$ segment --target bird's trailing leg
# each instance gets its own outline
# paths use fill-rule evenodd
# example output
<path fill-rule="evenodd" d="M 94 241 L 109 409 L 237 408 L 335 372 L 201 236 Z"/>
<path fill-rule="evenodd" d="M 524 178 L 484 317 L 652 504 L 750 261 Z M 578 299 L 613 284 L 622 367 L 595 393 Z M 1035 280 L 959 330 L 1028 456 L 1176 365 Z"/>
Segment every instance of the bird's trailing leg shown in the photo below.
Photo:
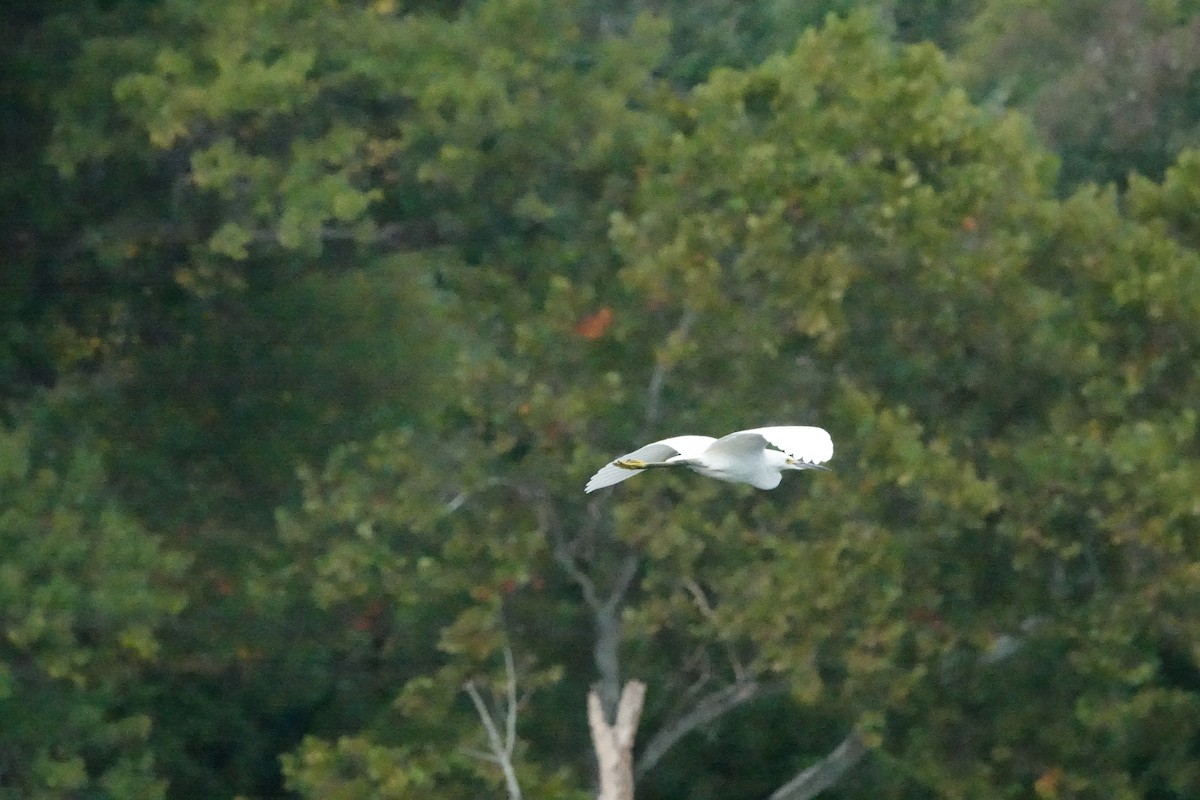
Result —
<path fill-rule="evenodd" d="M 677 458 L 666 461 L 658 461 L 650 462 L 639 459 L 626 458 L 617 460 L 611 463 L 617 467 L 628 470 L 643 470 L 653 468 L 670 467 L 682 465 L 686 465 L 685 461 Z"/>

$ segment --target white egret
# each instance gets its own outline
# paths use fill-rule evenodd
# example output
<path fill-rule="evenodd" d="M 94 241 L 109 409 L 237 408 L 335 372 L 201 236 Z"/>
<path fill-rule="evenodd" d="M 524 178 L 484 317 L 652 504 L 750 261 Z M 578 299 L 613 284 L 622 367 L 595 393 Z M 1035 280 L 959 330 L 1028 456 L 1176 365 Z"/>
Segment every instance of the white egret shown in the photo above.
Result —
<path fill-rule="evenodd" d="M 702 475 L 733 483 L 746 483 L 766 491 L 778 487 L 784 470 L 827 469 L 820 465 L 833 457 L 833 445 L 830 435 L 822 428 L 803 426 L 779 426 L 753 429 L 731 433 L 719 439 L 696 435 L 677 436 L 652 443 L 610 462 L 591 477 L 585 488 L 587 493 L 619 483 L 648 468 L 686 467 Z"/>

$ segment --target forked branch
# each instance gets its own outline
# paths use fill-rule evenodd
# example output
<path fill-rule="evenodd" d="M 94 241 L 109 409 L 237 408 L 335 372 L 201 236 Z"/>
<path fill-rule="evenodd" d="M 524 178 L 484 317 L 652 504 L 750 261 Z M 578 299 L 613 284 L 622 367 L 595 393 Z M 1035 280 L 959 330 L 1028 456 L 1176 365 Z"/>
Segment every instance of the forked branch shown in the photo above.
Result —
<path fill-rule="evenodd" d="M 487 735 L 490 752 L 479 755 L 498 765 L 503 773 L 510 800 L 521 800 L 522 795 L 513 763 L 516 739 L 516 719 L 518 702 L 516 684 L 516 672 L 511 648 L 505 646 L 504 653 L 506 673 L 506 693 L 504 715 L 504 734 L 500 732 L 496 719 L 484 699 L 474 680 L 464 683 L 464 689 L 471 699 Z"/>
<path fill-rule="evenodd" d="M 599 768 L 599 792 L 596 800 L 633 800 L 634 780 L 632 750 L 644 702 L 646 685 L 640 681 L 632 680 L 627 683 L 621 693 L 614 721 L 611 725 L 606 718 L 599 694 L 593 689 L 588 696 L 588 720 Z"/>

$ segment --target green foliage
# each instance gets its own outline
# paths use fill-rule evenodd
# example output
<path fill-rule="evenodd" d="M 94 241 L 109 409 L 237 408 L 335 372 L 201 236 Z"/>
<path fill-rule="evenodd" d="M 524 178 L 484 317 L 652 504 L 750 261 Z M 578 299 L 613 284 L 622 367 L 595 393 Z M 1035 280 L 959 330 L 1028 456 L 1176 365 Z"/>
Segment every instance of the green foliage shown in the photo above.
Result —
<path fill-rule="evenodd" d="M 115 452 L 143 484 L 135 489 L 137 497 L 173 498 L 177 510 L 196 503 L 200 519 L 219 516 L 216 506 L 226 502 L 235 516 L 252 506 L 265 522 L 273 510 L 254 500 L 293 495 L 295 462 L 320 455 L 333 443 L 385 425 L 420 420 L 436 407 L 447 353 L 453 342 L 426 260 L 394 257 L 377 259 L 372 266 L 331 275 L 309 274 L 287 285 L 247 293 L 236 300 L 204 305 L 186 325 L 181 340 L 139 349 L 137 372 L 124 378 L 113 406 L 139 409 L 138 419 L 97 419 L 95 423 L 113 437 Z M 195 497 L 177 477 L 189 473 L 206 489 L 206 497 Z"/>
<path fill-rule="evenodd" d="M 215 254 L 244 260 L 255 243 L 313 254 L 330 240 L 372 241 L 397 239 L 405 245 L 424 244 L 441 229 L 451 236 L 574 221 L 550 218 L 572 207 L 565 199 L 581 189 L 569 176 L 605 171 L 629 144 L 630 101 L 641 91 L 646 69 L 659 55 L 663 27 L 645 16 L 635 23 L 628 38 L 583 43 L 571 17 L 572 6 L 515 0 L 485 4 L 455 20 L 424 13 L 394 14 L 386 3 L 328 13 L 323 4 L 298 1 L 261 13 L 240 3 L 210 2 L 202 13 L 183 3 L 164 4 L 167 33 L 178 41 L 161 47 L 136 70 L 116 74 L 113 92 L 126 130 L 155 149 L 180 154 L 190 163 L 186 182 L 204 197 L 218 199 L 230 216 L 213 227 L 208 243 Z M 96 157 L 90 126 L 106 120 L 74 120 L 54 143 L 64 170 Z M 479 217 L 479 208 L 508 209 L 502 220 Z M 404 221 L 419 220 L 411 234 Z"/>
<path fill-rule="evenodd" d="M 696 90 L 686 123 L 644 182 L 639 217 L 617 216 L 613 231 L 629 263 L 624 278 L 659 304 L 690 309 L 701 317 L 694 348 L 676 366 L 683 408 L 704 410 L 719 373 L 717 404 L 731 403 L 731 386 L 754 386 L 754 407 L 789 408 L 776 365 L 785 357 L 818 374 L 843 374 L 844 380 L 804 386 L 832 429 L 855 432 L 837 462 L 855 469 L 813 484 L 819 502 L 758 531 L 751 541 L 770 543 L 739 572 L 734 554 L 715 555 L 703 584 L 717 598 L 735 598 L 725 635 L 749 637 L 769 668 L 789 675 L 798 696 L 813 702 L 834 693 L 860 712 L 867 732 L 921 781 L 950 796 L 988 796 L 1051 782 L 1099 796 L 1115 785 L 1136 793 L 1167 784 L 1186 795 L 1194 778 L 1180 755 L 1109 744 L 1088 707 L 1127 707 L 1126 723 L 1147 725 L 1157 712 L 1186 719 L 1195 691 L 1174 685 L 1157 652 L 1185 622 L 1146 595 L 1171 563 L 1194 564 L 1194 469 L 1179 456 L 1196 448 L 1195 414 L 1179 400 L 1196 391 L 1186 362 L 1194 357 L 1194 257 L 1155 230 L 1122 220 L 1111 197 L 1084 193 L 1061 206 L 1048 201 L 1049 184 L 1020 127 L 987 119 L 947 86 L 938 60 L 919 48 L 894 57 L 851 23 L 805 39 L 793 56 L 744 73 L 721 73 Z M 970 694 L 999 630 L 1035 625 L 1032 641 L 1069 642 L 1056 658 L 1058 691 L 1033 706 Z M 651 530 L 671 565 L 695 561 L 701 531 L 717 522 L 716 542 L 734 539 L 748 524 L 709 506 L 689 488 L 693 516 L 673 507 L 652 519 L 629 519 L 635 529 Z M 927 730 L 909 715 L 934 695 L 938 717 Z M 999 670 L 1021 670 L 1027 658 L 1052 658 L 1034 643 Z M 1170 582 L 1193 604 L 1195 584 L 1188 566 Z M 1059 741 L 1058 762 L 1042 761 Z"/>
<path fill-rule="evenodd" d="M 458 372 L 468 425 L 446 429 L 436 450 L 413 439 L 391 446 L 413 465 L 396 484 L 417 489 L 383 503 L 396 530 L 385 549 L 364 541 L 380 511 L 354 511 L 341 528 L 310 539 L 330 548 L 318 596 L 355 597 L 374 582 L 368 567 L 392 562 L 399 574 L 382 582 L 433 598 L 422 571 L 457 589 L 467 604 L 442 630 L 443 665 L 410 687 L 440 699 L 505 643 L 549 663 L 562 658 L 562 642 L 528 635 L 567 611 L 535 588 L 565 537 L 594 550 L 583 562 L 595 580 L 609 581 L 622 551 L 639 552 L 645 571 L 625 619 L 630 673 L 661 676 L 656 689 L 669 697 L 704 687 L 725 650 L 761 679 L 782 679 L 814 718 L 836 712 L 886 755 L 881 780 L 964 796 L 1190 785 L 1185 753 L 1109 743 L 1113 725 L 1147 725 L 1160 712 L 1186 733 L 1194 688 L 1176 686 L 1154 652 L 1185 620 L 1144 599 L 1151 580 L 1178 554 L 1189 565 L 1191 469 L 1172 464 L 1171 448 L 1195 445 L 1194 419 L 1176 405 L 1180 387 L 1156 380 L 1179 369 L 1143 376 L 1145 353 L 1136 346 L 1146 319 L 1190 313 L 1190 295 L 1166 292 L 1193 274 L 1188 252 L 1157 242 L 1151 229 L 1121 219 L 1109 197 L 1084 194 L 1063 205 L 1052 200 L 1052 172 L 1018 119 L 994 119 L 968 104 L 931 48 L 892 51 L 860 20 L 805 37 L 793 54 L 744 72 L 718 72 L 672 112 L 678 131 L 650 141 L 629 210 L 612 215 L 611 233 L 625 264 L 620 288 L 579 274 L 554 276 L 545 287 L 502 284 L 509 303 L 530 311 L 519 319 L 493 318 L 499 335 Z M 620 493 L 600 530 L 575 492 L 587 472 L 637 436 L 651 370 L 667 375 L 662 401 L 674 429 L 738 428 L 768 413 L 841 430 L 837 472 L 815 478 L 786 501 L 678 476 L 655 476 Z M 388 556 L 437 518 L 431 561 Z M 527 708 L 526 737 L 557 710 L 543 701 Z M 1180 567 L 1181 608 L 1192 607 L 1190 567 Z M 470 285 L 450 282 L 467 309 L 480 302 Z M 1051 668 L 1056 691 L 1032 706 L 1027 698 L 1046 684 Z M 1012 676 L 1013 693 L 993 689 L 998 675 Z M 1119 723 L 1088 709 L 1121 708 Z M 1187 337 L 1174 352 L 1185 359 L 1196 345 Z M 645 796 L 657 796 L 653 774 L 641 783 Z M 1160 476 L 1133 487 L 1132 474 Z M 529 763 L 551 748 L 529 748 Z"/>
<path fill-rule="evenodd" d="M 1195 250 L 1200 243 L 1200 216 L 1197 211 L 1200 189 L 1200 151 L 1188 150 L 1183 153 L 1167 172 L 1160 185 L 1144 177 L 1132 176 L 1127 197 L 1130 215 L 1152 227 L 1154 231 L 1173 238 L 1189 249 Z"/>
<path fill-rule="evenodd" d="M 1016 118 L 993 122 L 947 82 L 943 60 L 929 47 L 907 50 L 897 59 L 863 28 L 842 26 L 821 37 L 809 35 L 792 58 L 780 58 L 754 71 L 719 74 L 697 91 L 687 127 L 660 158 L 666 169 L 644 181 L 641 218 L 614 217 L 614 238 L 627 253 L 626 281 L 658 302 L 680 302 L 698 313 L 712 313 L 732 299 L 753 312 L 737 322 L 765 356 L 794 357 L 808 350 L 840 362 L 931 420 L 949 418 L 942 411 L 951 404 L 968 416 L 950 415 L 958 425 L 976 419 L 976 432 L 1006 421 L 1044 383 L 1028 349 L 1017 355 L 1020 338 L 1035 335 L 1055 300 L 1024 279 L 1031 235 L 1045 224 L 1047 162 L 1028 151 L 1029 136 Z M 728 326 L 709 326 L 702 331 L 696 348 L 725 369 L 766 368 L 746 380 L 767 381 L 769 359 L 730 358 Z M 1006 373 L 998 394 L 977 390 L 1000 369 Z M 1005 302 L 1006 314 L 996 314 L 996 302 Z"/>
<path fill-rule="evenodd" d="M 1034 142 L 1035 128 L 1066 150 L 1065 182 L 1160 170 L 1189 134 L 1190 61 L 1179 43 L 1196 10 L 1187 4 L 1035 5 L 1007 2 L 583 4 L 512 0 L 459 3 L 169 1 L 91 7 L 29 25 L 11 63 L 22 68 L 19 154 L 37 153 L 57 174 L 13 156 L 4 196 L 39 186 L 12 227 L 0 373 L 17 378 L 6 413 L 24 426 L 0 436 L 1 790 L 14 796 L 480 797 L 505 791 L 468 684 L 499 719 L 517 687 L 516 766 L 526 796 L 587 797 L 593 768 L 583 708 L 588 688 L 635 676 L 650 682 L 641 743 L 737 679 L 775 692 L 689 734 L 638 782 L 640 798 L 765 796 L 855 728 L 873 753 L 838 786 L 844 797 L 1195 797 L 1200 685 L 1197 475 L 1198 157 L 1187 152 L 1164 175 L 1056 199 L 1054 158 Z M 823 424 L 838 443 L 832 473 L 792 475 L 772 494 L 676 474 L 649 474 L 596 498 L 580 491 L 591 471 L 645 439 L 773 423 Z M 955 77 L 965 66 L 976 91 L 1035 111 L 1034 123 L 974 105 Z M 1152 88 L 1135 101 L 1156 112 L 1118 131 L 1105 98 Z M 607 596 L 632 574 L 608 621 L 616 647 L 596 641 Z M 1107 48 L 1101 70 L 1079 68 L 1096 41 Z M 956 45 L 955 62 L 917 39 Z M 145 528 L 172 533 L 168 551 Z"/>
<path fill-rule="evenodd" d="M 280 532 L 293 558 L 286 571 L 296 597 L 310 591 L 315 614 L 329 615 L 345 628 L 336 641 L 344 664 L 376 663 L 369 673 L 343 680 L 369 680 L 384 699 L 392 696 L 398 714 L 372 713 L 374 736 L 305 741 L 297 754 L 284 760 L 289 785 L 304 796 L 397 797 L 423 796 L 435 785 L 441 797 L 472 797 L 498 781 L 499 773 L 481 759 L 463 753 L 488 750 L 472 710 L 460 688 L 494 670 L 494 658 L 506 641 L 505 627 L 519 626 L 530 611 L 514 608 L 514 593 L 544 584 L 547 566 L 544 540 L 533 527 L 515 529 L 509 537 L 479 536 L 496 514 L 476 498 L 459 497 L 466 526 L 448 518 L 441 481 L 452 467 L 446 460 L 447 443 L 423 443 L 410 434 L 383 435 L 366 445 L 340 448 L 320 474 L 304 472 L 305 496 L 301 513 L 280 513 Z M 522 759 L 521 783 L 532 795 L 567 796 L 579 779 L 560 767 L 537 768 L 535 759 Z M 525 657 L 519 668 L 522 694 L 557 682 L 560 670 L 540 668 Z M 458 480 L 487 487 L 486 476 L 466 465 Z M 503 499 L 506 489 L 482 490 L 488 499 Z"/>
<path fill-rule="evenodd" d="M 986 0 L 895 0 L 884 5 L 890 6 L 896 36 L 901 42 L 916 43 L 929 41 L 950 52 L 954 51 L 959 44 L 964 26 L 988 5 Z"/>
<path fill-rule="evenodd" d="M 1022 109 L 1032 116 L 1045 140 L 1063 158 L 1062 181 L 1068 188 L 1085 181 L 1125 181 L 1131 171 L 1158 178 L 1183 149 L 1197 146 L 1200 120 L 1195 111 L 1200 68 L 1194 45 L 1198 10 L 1192 2 L 1066 2 L 1030 3 L 1023 0 L 1000 0 L 983 4 L 977 17 L 966 27 L 959 55 L 977 93 L 989 101 Z"/>
<path fill-rule="evenodd" d="M 6 766 L 0 781 L 0 797 L 63 798 L 85 793 L 105 798 L 161 798 L 166 787 L 154 768 L 149 739 L 153 722 L 144 710 L 131 706 L 131 687 L 144 678 L 160 652 L 160 629 L 180 613 L 185 598 L 177 587 L 187 559 L 167 549 L 111 501 L 98 454 L 82 446 L 54 461 L 37 455 L 28 430 L 0 429 L 0 547 L 6 555 L 0 570 L 0 715 L 5 721 L 0 738 Z"/>

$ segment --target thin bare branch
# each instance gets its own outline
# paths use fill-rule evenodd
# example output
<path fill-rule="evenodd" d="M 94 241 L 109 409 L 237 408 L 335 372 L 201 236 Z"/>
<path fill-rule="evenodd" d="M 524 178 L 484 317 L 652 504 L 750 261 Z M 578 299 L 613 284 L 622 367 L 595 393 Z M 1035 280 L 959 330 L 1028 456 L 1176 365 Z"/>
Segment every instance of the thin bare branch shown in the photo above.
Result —
<path fill-rule="evenodd" d="M 578 541 L 592 535 L 599 516 L 596 501 L 589 507 L 587 523 L 576 539 L 568 541 L 552 507 L 541 493 L 527 486 L 505 482 L 536 514 L 539 528 L 552 542 L 552 553 L 555 560 L 579 588 L 586 605 L 592 613 L 596 631 L 594 655 L 604 707 L 610 719 L 615 712 L 620 689 L 619 649 L 620 637 L 620 606 L 636 575 L 640 560 L 636 554 L 628 553 L 622 561 L 607 597 L 603 598 L 594 581 L 580 565 L 574 551 Z M 451 513 L 463 505 L 468 498 L 460 494 L 447 506 Z M 484 486 L 497 485 L 493 481 Z"/>
<path fill-rule="evenodd" d="M 670 749 L 689 733 L 751 700 L 782 688 L 781 684 L 763 684 L 751 681 L 731 684 L 708 694 L 693 705 L 690 711 L 661 729 L 650 739 L 637 763 L 636 775 L 640 777 L 654 767 Z"/>
<path fill-rule="evenodd" d="M 768 800 L 809 800 L 837 783 L 848 770 L 860 761 L 869 750 L 857 733 L 852 731 L 838 746 L 820 761 L 804 770 L 773 793 Z"/>
<path fill-rule="evenodd" d="M 507 711 L 505 747 L 505 756 L 511 760 L 515 747 L 517 710 L 518 704 L 515 667 L 513 655 L 510 647 L 504 647 L 504 656 L 506 671 Z"/>
<path fill-rule="evenodd" d="M 660 356 L 657 360 L 647 388 L 647 396 L 643 435 L 647 435 L 657 421 L 660 413 L 661 396 L 670 367 L 666 359 Z M 668 339 L 682 338 L 687 336 L 695 320 L 696 316 L 694 310 L 688 309 L 683 313 L 677 326 L 668 337 Z"/>
<path fill-rule="evenodd" d="M 702 588 L 693 578 L 689 577 L 684 581 L 684 586 L 688 590 L 701 614 L 716 628 L 716 614 Z M 734 675 L 736 683 L 742 683 L 749 680 L 747 670 L 738 657 L 736 650 L 728 641 L 721 640 Z"/>
<path fill-rule="evenodd" d="M 570 552 L 564 541 L 560 541 L 555 544 L 553 554 L 555 559 L 569 576 L 578 586 L 588 607 L 593 613 L 597 613 L 603 606 L 595 589 L 595 585 L 591 579 L 578 565 L 574 557 Z"/>
<path fill-rule="evenodd" d="M 476 759 L 492 763 L 499 764 L 499 759 L 492 753 L 464 747 L 465 748 L 459 748 L 459 752 Z"/>
<path fill-rule="evenodd" d="M 640 558 L 634 553 L 628 553 L 623 560 L 619 572 L 604 606 L 606 612 L 615 614 L 619 610 L 625 595 L 629 589 L 640 565 Z"/>
<path fill-rule="evenodd" d="M 517 707 L 515 667 L 511 648 L 505 647 L 504 652 L 506 671 L 506 690 L 507 700 L 505 736 L 502 736 L 493 716 L 474 681 L 467 681 L 463 687 L 470 698 L 484 727 L 492 754 L 472 753 L 476 756 L 497 764 L 503 773 L 510 800 L 521 800 L 522 795 L 512 759 L 516 738 L 516 719 Z"/>
<path fill-rule="evenodd" d="M 628 553 L 622 561 L 607 597 L 602 598 L 595 582 L 581 567 L 574 551 L 578 542 L 592 534 L 598 518 L 598 508 L 593 500 L 584 529 L 573 541 L 563 536 L 563 529 L 546 497 L 534 488 L 506 481 L 501 483 L 493 479 L 480 488 L 502 485 L 512 490 L 534 511 L 540 529 L 552 542 L 552 553 L 555 560 L 579 588 L 586 605 L 592 613 L 596 631 L 594 655 L 604 707 L 610 719 L 615 712 L 620 689 L 619 649 L 620 639 L 620 606 L 636 574 L 640 560 L 636 554 Z M 460 493 L 447 505 L 447 513 L 452 513 L 469 500 L 469 493 Z"/>

